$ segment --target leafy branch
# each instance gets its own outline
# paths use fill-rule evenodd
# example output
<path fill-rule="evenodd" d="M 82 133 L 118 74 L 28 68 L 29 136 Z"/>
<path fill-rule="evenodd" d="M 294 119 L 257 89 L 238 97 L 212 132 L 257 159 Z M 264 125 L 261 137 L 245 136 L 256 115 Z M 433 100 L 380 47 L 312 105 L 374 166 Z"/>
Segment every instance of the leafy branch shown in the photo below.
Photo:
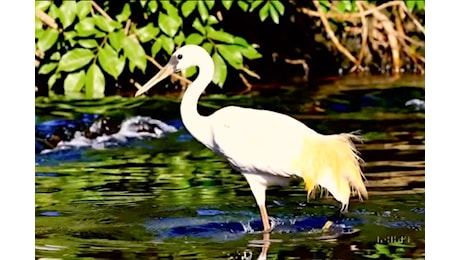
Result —
<path fill-rule="evenodd" d="M 284 5 L 279 1 L 256 1 L 252 0 L 222 1 L 222 6 L 216 7 L 214 0 L 198 1 L 165 1 L 153 0 L 125 3 L 121 11 L 113 12 L 111 1 L 100 1 L 64 1 L 59 5 L 51 1 L 35 1 L 35 10 L 36 65 L 39 74 L 48 76 L 48 87 L 51 93 L 57 82 L 63 81 L 64 94 L 71 96 L 91 98 L 103 97 L 107 81 L 109 77 L 116 81 L 121 77 L 131 78 L 136 69 L 145 74 L 148 60 L 157 68 L 162 68 L 157 58 L 165 59 L 179 46 L 186 44 L 198 44 L 208 50 L 214 61 L 216 66 L 213 82 L 222 87 L 226 81 L 228 69 L 238 70 L 258 79 L 260 77 L 243 64 L 246 59 L 256 59 L 262 57 L 256 48 L 244 39 L 226 32 L 222 29 L 216 29 L 223 17 L 219 8 L 229 9 L 236 5 L 245 12 L 258 12 L 261 22 L 270 17 L 274 23 L 279 23 L 279 16 L 284 14 Z M 185 85 L 191 82 L 184 77 L 174 73 L 173 78 Z M 132 6 L 142 9 L 142 18 L 131 13 Z M 185 76 L 189 77 L 196 73 L 196 69 L 186 70 Z M 194 21 L 191 25 L 183 23 L 184 19 L 189 19 L 194 17 Z M 129 82 L 136 86 L 140 86 L 132 78 Z M 185 36 L 185 31 L 191 32 Z"/>

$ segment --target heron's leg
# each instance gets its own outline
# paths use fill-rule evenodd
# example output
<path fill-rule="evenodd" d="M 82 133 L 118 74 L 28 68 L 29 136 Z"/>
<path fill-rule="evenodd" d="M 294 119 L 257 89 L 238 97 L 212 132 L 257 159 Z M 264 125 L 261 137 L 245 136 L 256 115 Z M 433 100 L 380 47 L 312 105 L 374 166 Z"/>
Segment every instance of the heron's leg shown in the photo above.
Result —
<path fill-rule="evenodd" d="M 261 217 L 265 233 L 266 232 L 270 232 L 272 231 L 272 227 L 270 225 L 267 210 L 265 205 L 259 205 Z"/>
<path fill-rule="evenodd" d="M 264 178 L 257 174 L 249 173 L 242 173 L 245 177 L 255 198 L 257 204 L 258 204 L 265 233 L 266 232 L 270 232 L 272 229 L 270 225 L 268 215 L 265 204 L 266 196 L 266 192 L 267 184 Z"/>

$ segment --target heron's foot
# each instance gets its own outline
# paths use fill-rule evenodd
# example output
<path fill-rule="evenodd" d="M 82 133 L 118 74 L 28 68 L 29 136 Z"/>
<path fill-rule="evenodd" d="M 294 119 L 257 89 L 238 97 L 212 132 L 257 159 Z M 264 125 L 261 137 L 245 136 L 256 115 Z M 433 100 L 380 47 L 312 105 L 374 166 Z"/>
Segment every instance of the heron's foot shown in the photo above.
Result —
<path fill-rule="evenodd" d="M 272 223 L 269 228 L 263 230 L 263 233 L 271 233 L 274 229 L 276 225 L 275 225 Z"/>
<path fill-rule="evenodd" d="M 322 230 L 324 232 L 330 231 L 331 227 L 335 224 L 330 220 L 329 220 L 323 225 Z"/>

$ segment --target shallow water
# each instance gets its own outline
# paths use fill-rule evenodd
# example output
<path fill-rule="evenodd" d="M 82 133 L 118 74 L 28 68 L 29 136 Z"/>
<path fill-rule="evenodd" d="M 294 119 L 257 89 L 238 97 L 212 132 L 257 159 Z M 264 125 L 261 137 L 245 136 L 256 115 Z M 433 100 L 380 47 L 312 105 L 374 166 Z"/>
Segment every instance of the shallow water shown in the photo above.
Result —
<path fill-rule="evenodd" d="M 179 131 L 160 138 L 132 138 L 121 143 L 105 147 L 84 147 L 41 153 L 42 148 L 36 146 L 36 258 L 85 259 L 256 259 L 263 252 L 267 254 L 267 259 L 353 259 L 368 258 L 424 257 L 425 202 L 424 179 L 424 111 L 420 108 L 404 106 L 407 101 L 413 99 L 424 99 L 424 80 L 419 78 L 358 80 L 352 78 L 319 87 L 282 87 L 253 90 L 250 94 L 226 97 L 222 95 L 209 95 L 202 98 L 200 110 L 205 114 L 229 104 L 268 109 L 292 115 L 323 134 L 360 130 L 366 141 L 358 146 L 366 163 L 365 171 L 370 199 L 362 202 L 352 198 L 348 214 L 336 220 L 335 232 L 321 234 L 321 226 L 339 209 L 339 204 L 328 196 L 317 197 L 308 201 L 301 182 L 282 188 L 274 187 L 268 191 L 267 204 L 269 213 L 276 227 L 270 235 L 270 244 L 264 243 L 259 213 L 251 192 L 243 177 L 230 169 L 227 163 L 190 137 L 179 122 L 178 97 L 144 98 L 127 98 L 113 97 L 92 101 L 36 99 L 36 132 L 51 132 L 56 125 L 89 124 L 98 116 L 104 115 L 124 119 L 139 115 L 149 116 L 177 127 Z"/>

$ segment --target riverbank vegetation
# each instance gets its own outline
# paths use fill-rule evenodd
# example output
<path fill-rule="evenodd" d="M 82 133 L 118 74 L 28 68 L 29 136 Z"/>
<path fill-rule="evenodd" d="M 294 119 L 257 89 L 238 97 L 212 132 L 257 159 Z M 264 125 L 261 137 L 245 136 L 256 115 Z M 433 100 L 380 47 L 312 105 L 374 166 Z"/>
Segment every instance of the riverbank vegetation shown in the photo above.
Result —
<path fill-rule="evenodd" d="M 306 83 L 310 78 L 351 73 L 376 74 L 424 73 L 424 37 L 424 1 L 269 1 L 249 0 L 163 1 L 153 0 L 132 2 L 97 0 L 93 1 L 35 1 L 35 42 L 36 96 L 51 96 L 59 94 L 77 98 L 96 98 L 115 94 L 130 95 L 166 62 L 176 47 L 186 44 L 197 44 L 203 46 L 212 56 L 217 69 L 212 82 L 226 90 L 250 90 L 253 84 L 286 83 Z M 166 86 L 168 91 L 184 88 L 190 81 L 185 77 L 193 77 L 198 72 L 192 67 L 183 74 L 173 76 Z"/>

